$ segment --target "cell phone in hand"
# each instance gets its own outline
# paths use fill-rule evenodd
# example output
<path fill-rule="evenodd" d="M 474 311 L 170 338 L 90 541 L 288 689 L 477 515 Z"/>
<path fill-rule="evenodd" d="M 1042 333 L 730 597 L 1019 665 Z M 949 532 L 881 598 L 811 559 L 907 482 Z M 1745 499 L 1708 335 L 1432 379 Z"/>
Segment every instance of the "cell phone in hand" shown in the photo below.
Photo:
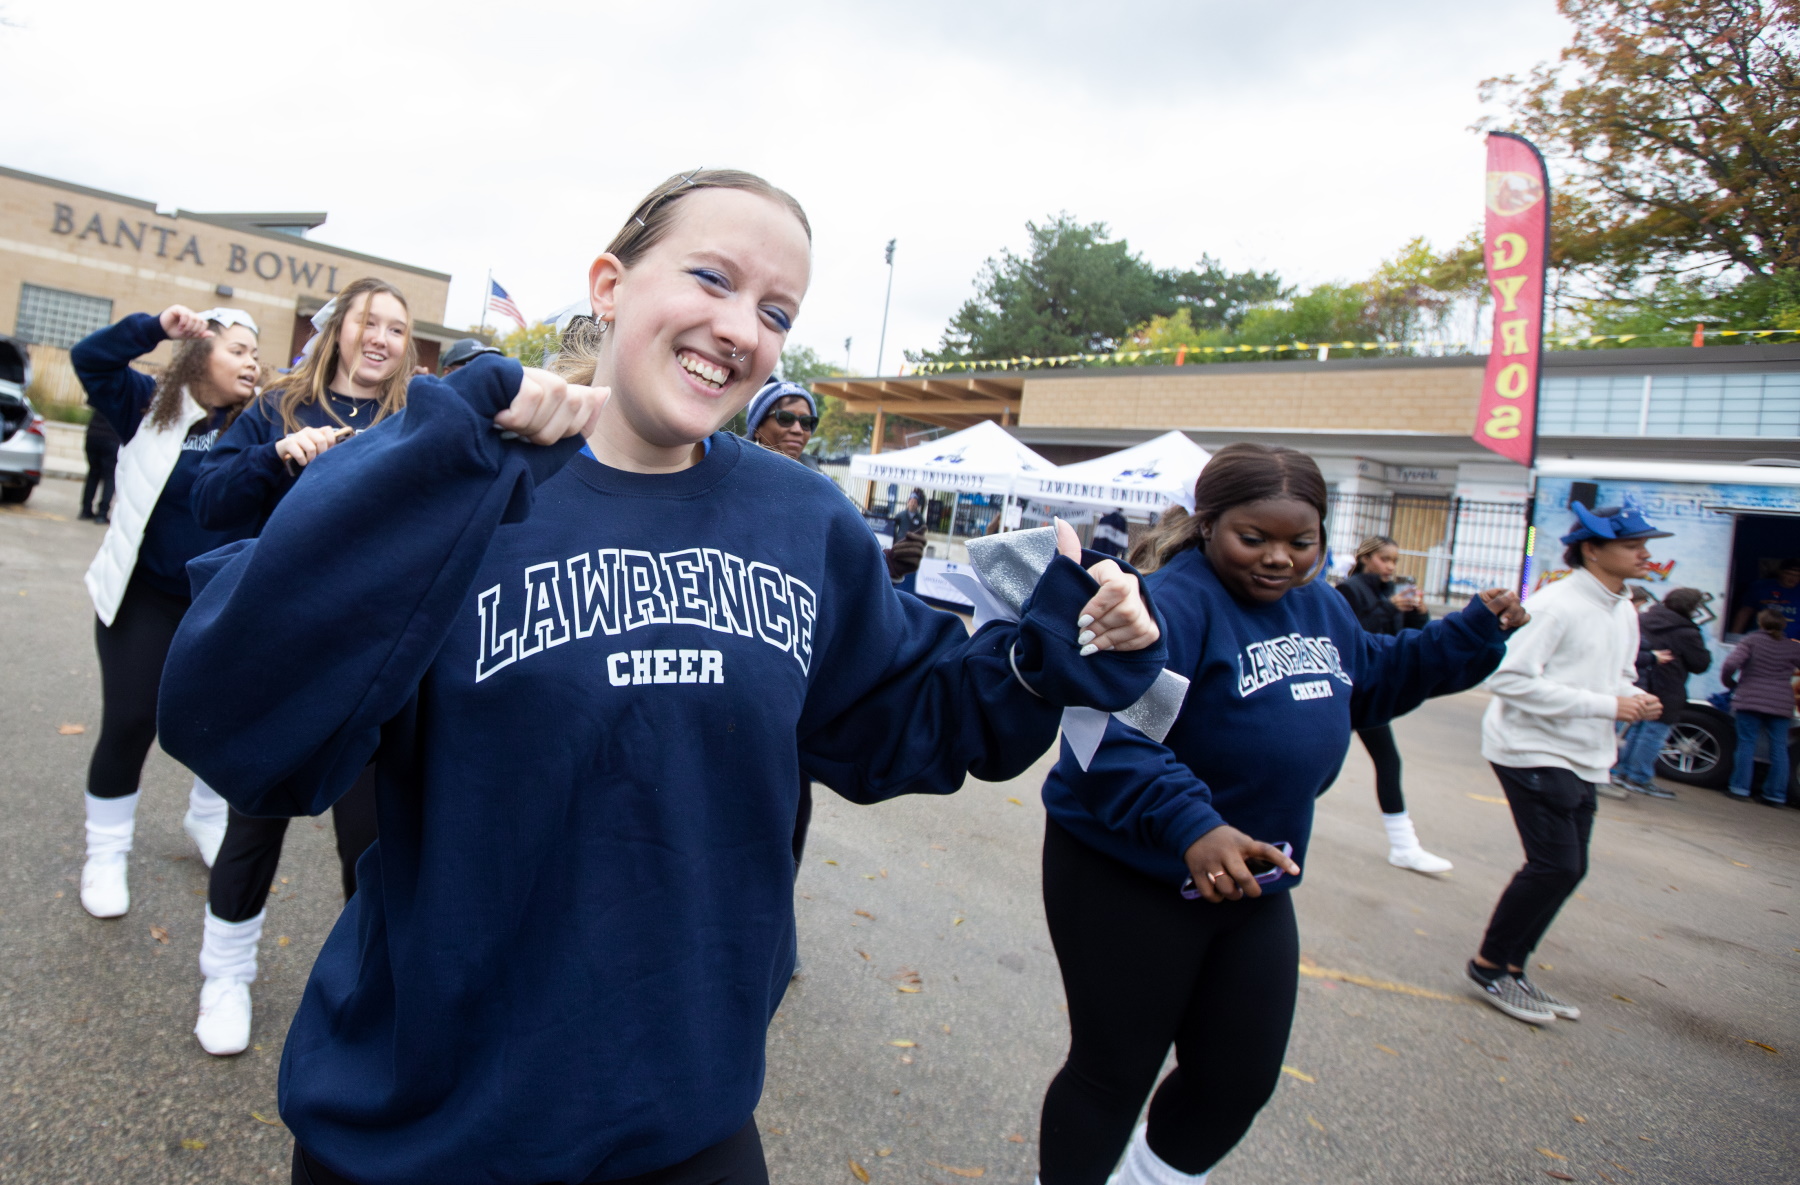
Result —
<path fill-rule="evenodd" d="M 1258 884 L 1269 884 L 1285 875 L 1285 869 L 1268 860 L 1254 858 L 1245 862 L 1246 866 Z M 1181 896 L 1189 900 L 1201 899 L 1203 895 L 1191 877 L 1185 881 L 1180 890 Z M 1291 859 L 1293 849 L 1290 843 L 1283 841 L 1273 845 L 1283 856 Z"/>

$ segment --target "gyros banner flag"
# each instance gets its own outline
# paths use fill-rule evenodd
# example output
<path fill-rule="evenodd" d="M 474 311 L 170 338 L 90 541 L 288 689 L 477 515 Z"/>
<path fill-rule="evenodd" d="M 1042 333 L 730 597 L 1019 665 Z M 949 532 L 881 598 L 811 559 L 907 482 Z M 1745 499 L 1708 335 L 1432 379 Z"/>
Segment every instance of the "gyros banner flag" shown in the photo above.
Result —
<path fill-rule="evenodd" d="M 1490 133 L 1487 138 L 1485 263 L 1494 304 L 1493 333 L 1473 439 L 1490 450 L 1528 467 L 1535 461 L 1537 406 L 1545 295 L 1545 273 L 1549 240 L 1549 186 L 1542 156 L 1531 142 L 1510 133 Z"/>

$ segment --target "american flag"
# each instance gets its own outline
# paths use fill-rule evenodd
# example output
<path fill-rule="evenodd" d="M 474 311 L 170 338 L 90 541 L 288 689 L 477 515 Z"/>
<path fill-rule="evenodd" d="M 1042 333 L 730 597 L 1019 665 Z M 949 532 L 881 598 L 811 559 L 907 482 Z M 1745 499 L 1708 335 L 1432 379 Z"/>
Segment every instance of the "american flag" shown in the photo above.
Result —
<path fill-rule="evenodd" d="M 487 306 L 489 310 L 508 316 L 517 322 L 521 329 L 526 328 L 526 322 L 518 308 L 500 285 L 490 279 Z"/>

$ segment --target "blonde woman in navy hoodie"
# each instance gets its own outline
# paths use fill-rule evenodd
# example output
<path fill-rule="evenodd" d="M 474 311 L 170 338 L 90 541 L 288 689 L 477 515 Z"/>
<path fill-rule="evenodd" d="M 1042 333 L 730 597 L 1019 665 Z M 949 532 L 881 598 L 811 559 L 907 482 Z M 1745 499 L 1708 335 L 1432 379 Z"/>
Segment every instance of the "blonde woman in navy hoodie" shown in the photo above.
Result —
<path fill-rule="evenodd" d="M 1194 514 L 1140 542 L 1138 561 L 1166 624 L 1170 669 L 1192 680 L 1181 714 L 1163 744 L 1114 719 L 1085 771 L 1066 746 L 1043 791 L 1048 817 L 1042 865 L 1046 911 L 1066 990 L 1072 1034 L 1070 1057 L 1047 1091 L 1039 1137 L 1042 1185 L 1101 1185 L 1125 1152 L 1117 1185 L 1173 1185 L 1199 1181 L 1241 1139 L 1275 1087 L 1292 1020 L 1300 948 L 1289 891 L 1300 882 L 1316 797 L 1336 779 L 1354 728 L 1382 723 L 1433 696 L 1470 687 L 1494 668 L 1503 652 L 1503 631 L 1524 621 L 1514 593 L 1491 589 L 1455 615 L 1394 637 L 1367 633 L 1343 598 L 1321 580 L 1327 487 L 1312 459 L 1290 449 L 1236 443 L 1215 453 L 1197 482 Z M 1172 1045 L 1179 1063 L 1151 1100 L 1147 1127 L 1131 1128 Z"/>
<path fill-rule="evenodd" d="M 241 811 L 259 815 L 318 813 L 375 757 L 380 837 L 359 865 L 359 888 L 320 953 L 282 1055 L 281 1115 L 297 1141 L 295 1180 L 317 1185 L 437 1182 L 757 1185 L 767 1179 L 752 1114 L 761 1088 L 766 1027 L 793 970 L 792 841 L 800 769 L 856 802 L 955 790 L 965 776 L 1015 777 L 1053 742 L 1063 704 L 1119 709 L 1142 696 L 1167 659 L 1155 619 L 1130 572 L 1072 546 L 1051 561 L 1017 621 L 976 632 L 896 591 L 868 526 L 829 480 L 720 429 L 745 406 L 773 368 L 809 282 L 810 230 L 794 199 L 748 173 L 712 169 L 673 179 L 642 201 L 589 271 L 591 311 L 565 334 L 559 361 L 575 384 L 490 354 L 441 379 L 414 378 L 404 413 L 317 459 L 256 540 L 211 555 L 167 679 L 163 718 L 170 751 L 197 759 Z"/>

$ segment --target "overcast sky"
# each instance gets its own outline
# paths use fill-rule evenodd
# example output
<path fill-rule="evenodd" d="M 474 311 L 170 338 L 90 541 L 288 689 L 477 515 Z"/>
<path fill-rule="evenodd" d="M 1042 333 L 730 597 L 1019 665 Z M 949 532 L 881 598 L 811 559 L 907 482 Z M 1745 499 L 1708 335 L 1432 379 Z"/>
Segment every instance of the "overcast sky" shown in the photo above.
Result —
<path fill-rule="evenodd" d="M 1024 222 L 1063 212 L 1106 223 L 1159 266 L 1186 265 L 1209 253 L 1234 268 L 1272 268 L 1296 282 L 1357 278 L 1414 234 L 1444 246 L 1477 224 L 1483 194 L 1477 82 L 1554 57 L 1568 36 L 1551 0 L 1361 0 L 1185 0 L 1102 5 L 1054 0 L 910 0 L 906 3 L 648 3 L 546 0 L 147 6 L 122 0 L 0 0 L 13 29 L 0 29 L 0 164 L 192 210 L 328 210 L 316 240 L 454 274 L 447 323 L 475 324 L 488 268 L 533 321 L 582 295 L 586 268 L 642 194 L 666 175 L 698 165 L 748 167 L 798 196 L 815 226 L 814 282 L 791 339 L 842 363 L 847 336 L 855 373 L 873 372 L 885 284 L 884 242 L 899 239 L 885 370 L 892 374 L 904 349 L 933 346 L 987 256 L 1024 243 Z"/>

